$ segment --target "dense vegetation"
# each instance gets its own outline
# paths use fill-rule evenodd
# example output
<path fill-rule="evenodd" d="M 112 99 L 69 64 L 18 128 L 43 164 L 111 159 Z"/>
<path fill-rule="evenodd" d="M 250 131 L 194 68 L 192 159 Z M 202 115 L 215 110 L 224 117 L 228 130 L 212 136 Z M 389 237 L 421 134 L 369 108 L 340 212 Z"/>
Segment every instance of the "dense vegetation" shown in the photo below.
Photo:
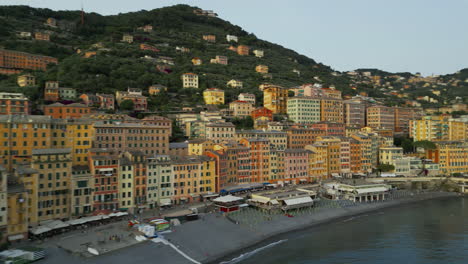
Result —
<path fill-rule="evenodd" d="M 149 99 L 150 110 L 168 111 L 177 106 L 195 106 L 202 103 L 202 91 L 207 88 L 216 87 L 226 90 L 226 102 L 234 101 L 240 92 L 256 93 L 259 104 L 263 100 L 258 85 L 266 82 L 291 87 L 319 80 L 325 86 L 333 85 L 345 95 L 354 95 L 351 80 L 346 74 L 334 73 L 331 68 L 279 45 L 258 39 L 255 35 L 245 31 L 241 28 L 219 18 L 198 16 L 193 13 L 194 8 L 186 5 L 176 5 L 172 7 L 107 16 L 91 13 L 85 14 L 83 25 L 81 21 L 81 13 L 77 11 L 56 11 L 19 6 L 0 6 L 0 47 L 57 57 L 60 65 L 53 65 L 45 72 L 36 72 L 40 89 L 30 89 L 25 92 L 34 99 L 40 98 L 41 90 L 46 80 L 60 80 L 61 86 L 77 88 L 79 93 L 92 92 L 110 93 L 130 87 L 146 89 L 152 84 L 161 84 L 168 87 L 168 92 Z M 201 87 L 197 90 L 182 89 L 180 75 L 186 72 L 193 72 L 199 74 Z M 236 46 L 244 43 L 254 49 L 264 50 L 265 55 L 262 59 L 254 56 L 240 56 L 236 53 L 227 49 L 232 44 Z M 22 31 L 33 32 L 50 32 L 51 42 L 38 41 L 18 38 L 17 33 Z M 0 76 L 0 91 L 23 91 L 16 86 L 16 76 Z M 172 57 L 175 63 L 168 73 L 156 68 L 158 56 Z M 361 84 L 359 90 L 368 92 L 369 96 L 382 97 L 382 92 L 367 84 Z M 255 72 L 255 66 L 260 64 L 267 65 L 272 75 L 272 80 Z M 217 55 L 228 56 L 229 65 L 209 64 L 210 60 Z M 244 88 L 240 89 L 229 88 L 226 84 L 231 79 L 243 80 Z M 143 51 L 138 48 L 142 42 L 159 48 L 160 52 Z M 128 33 L 134 35 L 134 43 L 121 43 L 122 35 Z M 59 25 L 55 28 L 45 25 L 45 20 L 50 17 L 57 19 Z M 216 43 L 208 43 L 201 38 L 205 34 L 216 35 Z M 239 36 L 239 43 L 227 43 L 226 34 Z M 77 53 L 78 49 L 83 52 L 96 51 L 97 55 L 89 58 Z M 145 25 L 153 25 L 153 32 L 147 33 L 137 29 Z M 193 65 L 190 60 L 195 57 L 201 58 L 204 64 L 197 66 Z M 185 47 L 190 49 L 189 53 L 176 52 L 176 47 Z M 372 69 L 362 69 L 387 76 L 392 74 Z M 462 89 L 455 95 L 464 95 L 468 89 Z M 401 100 L 396 99 L 388 104 L 400 104 Z M 468 75 L 468 70 L 460 72 L 460 75 Z M 155 59 L 144 59 L 145 55 Z M 400 73 L 405 77 L 411 73 Z M 297 70 L 300 74 L 292 71 Z"/>

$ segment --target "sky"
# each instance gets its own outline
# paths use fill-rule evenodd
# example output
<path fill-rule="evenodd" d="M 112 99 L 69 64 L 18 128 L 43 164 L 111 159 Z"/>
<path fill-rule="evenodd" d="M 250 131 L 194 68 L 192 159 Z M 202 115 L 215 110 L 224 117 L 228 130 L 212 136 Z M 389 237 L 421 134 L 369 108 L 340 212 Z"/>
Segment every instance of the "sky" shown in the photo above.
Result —
<path fill-rule="evenodd" d="M 78 10 L 83 5 L 86 12 L 95 12 L 105 15 L 122 13 L 141 10 L 146 10 L 183 3 L 215 11 L 219 17 L 239 26 L 260 38 L 289 48 L 340 71 L 348 71 L 360 68 L 376 68 L 392 72 L 419 72 L 425 75 L 453 73 L 463 68 L 468 68 L 468 15 L 468 0 L 307 0 L 188 0 L 184 1 L 166 0 L 134 0 L 128 1 L 114 0 L 0 0 L 0 5 L 26 5 L 57 10 Z"/>

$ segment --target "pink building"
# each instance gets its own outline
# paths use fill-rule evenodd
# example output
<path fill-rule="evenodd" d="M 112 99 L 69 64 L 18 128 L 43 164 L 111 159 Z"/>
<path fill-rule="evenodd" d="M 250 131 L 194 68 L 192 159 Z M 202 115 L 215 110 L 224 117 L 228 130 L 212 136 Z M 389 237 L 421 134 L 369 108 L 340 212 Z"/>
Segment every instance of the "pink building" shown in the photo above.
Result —
<path fill-rule="evenodd" d="M 304 183 L 309 181 L 308 170 L 309 155 L 310 151 L 303 149 L 286 149 L 284 152 L 285 174 L 285 183 Z"/>
<path fill-rule="evenodd" d="M 351 168 L 350 159 L 351 159 L 350 140 L 342 137 L 341 141 L 340 152 L 340 157 L 341 167 L 340 172 L 341 176 L 346 178 L 352 176 L 350 168 Z"/>
<path fill-rule="evenodd" d="M 315 128 L 320 130 L 325 131 L 327 136 L 333 136 L 344 137 L 346 133 L 345 126 L 346 128 L 345 124 L 341 123 L 337 123 L 329 122 L 322 121 L 311 125 L 312 128 Z"/>
<path fill-rule="evenodd" d="M 115 99 L 113 95 L 111 94 L 99 94 L 99 93 L 95 95 L 100 99 L 100 109 L 113 110 L 115 109 Z"/>

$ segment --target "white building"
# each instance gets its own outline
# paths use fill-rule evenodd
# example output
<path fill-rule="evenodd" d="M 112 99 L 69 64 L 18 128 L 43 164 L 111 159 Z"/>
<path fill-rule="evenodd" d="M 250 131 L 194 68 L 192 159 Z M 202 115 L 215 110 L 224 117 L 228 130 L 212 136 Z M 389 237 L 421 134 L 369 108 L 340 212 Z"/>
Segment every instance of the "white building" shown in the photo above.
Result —
<path fill-rule="evenodd" d="M 255 95 L 254 94 L 246 93 L 240 93 L 238 96 L 238 100 L 242 101 L 246 101 L 252 103 L 250 104 L 255 105 L 256 99 Z"/>
<path fill-rule="evenodd" d="M 182 78 L 183 88 L 199 88 L 199 79 L 197 74 L 191 73 L 186 73 L 181 75 L 181 80 Z"/>
<path fill-rule="evenodd" d="M 254 50 L 253 52 L 255 56 L 260 58 L 264 57 L 264 51 L 262 50 Z"/>
<path fill-rule="evenodd" d="M 147 202 L 150 208 L 154 208 L 163 206 L 167 206 L 172 204 L 171 198 L 174 192 L 173 185 L 173 167 L 171 161 L 170 155 L 157 155 L 147 159 L 147 175 L 148 179 L 147 186 Z"/>
<path fill-rule="evenodd" d="M 233 42 L 238 42 L 238 37 L 234 35 L 226 35 L 226 38 L 228 42 L 235 41 Z"/>

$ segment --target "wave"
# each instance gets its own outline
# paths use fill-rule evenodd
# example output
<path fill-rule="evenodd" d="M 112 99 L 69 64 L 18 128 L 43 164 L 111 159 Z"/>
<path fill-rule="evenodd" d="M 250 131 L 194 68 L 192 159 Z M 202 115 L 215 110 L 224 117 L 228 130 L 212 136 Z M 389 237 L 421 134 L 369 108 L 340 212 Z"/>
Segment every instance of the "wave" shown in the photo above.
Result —
<path fill-rule="evenodd" d="M 264 250 L 272 247 L 287 241 L 287 239 L 283 239 L 285 240 L 280 240 L 267 245 L 263 247 L 258 248 L 252 251 L 242 254 L 239 256 L 229 261 L 224 261 L 219 263 L 222 264 L 234 264 L 246 259 Z"/>

